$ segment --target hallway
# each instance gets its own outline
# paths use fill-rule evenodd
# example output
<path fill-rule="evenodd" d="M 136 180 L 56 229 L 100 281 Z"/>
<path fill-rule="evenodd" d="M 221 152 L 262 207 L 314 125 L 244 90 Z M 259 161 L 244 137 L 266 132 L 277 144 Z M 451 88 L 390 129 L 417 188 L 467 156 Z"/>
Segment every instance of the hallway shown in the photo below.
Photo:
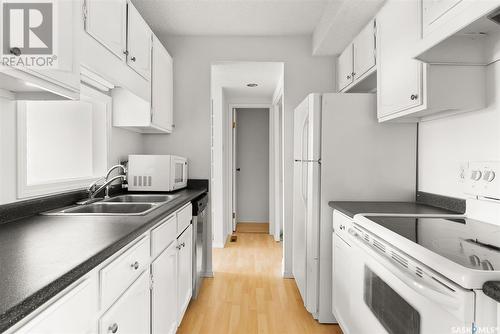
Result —
<path fill-rule="evenodd" d="M 219 334 L 232 333 L 295 333 L 299 334 L 308 333 L 320 333 L 342 334 L 340 327 L 333 325 L 322 325 L 314 320 L 304 307 L 294 280 L 290 279 L 282 279 L 280 273 L 282 252 L 281 243 L 276 243 L 270 235 L 254 233 L 237 233 L 237 242 L 228 244 L 225 249 L 214 249 L 213 259 L 214 263 L 215 279 L 205 279 L 197 301 L 192 301 L 178 330 L 180 334 L 215 333 Z"/>

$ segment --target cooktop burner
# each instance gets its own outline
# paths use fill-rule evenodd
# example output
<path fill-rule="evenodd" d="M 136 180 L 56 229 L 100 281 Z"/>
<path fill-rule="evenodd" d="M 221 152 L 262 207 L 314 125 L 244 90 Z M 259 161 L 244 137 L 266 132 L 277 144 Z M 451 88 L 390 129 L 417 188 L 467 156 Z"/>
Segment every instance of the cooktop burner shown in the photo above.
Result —
<path fill-rule="evenodd" d="M 455 219 L 411 217 L 371 216 L 365 216 L 370 220 L 426 248 L 431 251 L 467 268 L 478 270 L 500 270 L 500 226 L 490 224 L 469 219 Z"/>

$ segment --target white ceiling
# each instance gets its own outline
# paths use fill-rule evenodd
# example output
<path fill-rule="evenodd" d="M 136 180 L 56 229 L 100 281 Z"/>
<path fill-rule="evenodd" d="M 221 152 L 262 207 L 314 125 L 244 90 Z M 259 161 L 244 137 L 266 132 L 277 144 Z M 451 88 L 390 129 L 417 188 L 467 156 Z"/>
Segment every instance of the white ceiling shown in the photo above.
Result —
<path fill-rule="evenodd" d="M 312 34 L 326 7 L 328 0 L 131 0 L 157 34 L 164 35 L 207 35 L 230 36 L 273 36 L 306 35 Z M 353 0 L 330 0 L 343 2 Z"/>
<path fill-rule="evenodd" d="M 222 62 L 212 66 L 212 74 L 214 82 L 224 88 L 229 97 L 235 99 L 247 98 L 254 99 L 267 99 L 271 99 L 281 77 L 283 73 L 283 64 L 278 62 Z M 249 83 L 258 83 L 257 87 L 252 88 L 245 86 Z"/>

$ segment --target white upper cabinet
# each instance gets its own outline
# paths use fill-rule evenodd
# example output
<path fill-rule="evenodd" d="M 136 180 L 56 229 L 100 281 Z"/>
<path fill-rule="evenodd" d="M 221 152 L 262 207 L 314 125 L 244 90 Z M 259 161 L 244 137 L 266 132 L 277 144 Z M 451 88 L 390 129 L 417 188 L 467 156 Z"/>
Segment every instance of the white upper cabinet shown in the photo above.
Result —
<path fill-rule="evenodd" d="M 57 1 L 52 5 L 54 20 L 47 20 L 48 30 L 53 32 L 51 36 L 45 36 L 46 40 L 41 37 L 35 46 L 18 44 L 22 42 L 16 40 L 2 41 L 0 44 L 7 43 L 11 50 L 13 60 L 20 61 L 26 56 L 30 59 L 37 59 L 35 65 L 14 67 L 6 66 L 0 66 L 0 89 L 12 92 L 12 98 L 30 100 L 48 100 L 65 98 L 70 99 L 79 99 L 80 81 L 80 48 L 78 36 L 78 27 L 80 8 L 79 1 Z M 3 11 L 8 10 L 1 5 L 0 12 L 1 17 L 13 15 L 14 10 L 7 12 Z M 40 54 L 35 48 L 43 49 L 52 47 L 52 54 Z M 45 64 L 46 66 L 40 67 L 36 64 Z"/>
<path fill-rule="evenodd" d="M 149 79 L 151 75 L 151 60 L 152 38 L 152 32 L 148 25 L 131 2 L 128 2 L 128 8 L 127 12 L 128 17 L 127 24 L 127 62 L 129 66 L 146 79 Z"/>
<path fill-rule="evenodd" d="M 349 43 L 349 46 L 342 52 L 338 58 L 337 74 L 338 82 L 338 87 L 339 91 L 341 91 L 353 82 L 353 45 Z"/>
<path fill-rule="evenodd" d="M 375 20 L 371 20 L 368 25 L 364 28 L 346 48 L 341 54 L 338 59 L 337 78 L 339 91 L 344 92 L 364 92 L 373 90 L 375 83 L 372 74 L 375 70 L 376 59 L 375 54 Z"/>
<path fill-rule="evenodd" d="M 353 75 L 355 80 L 362 77 L 364 75 L 371 69 L 375 66 L 376 62 L 375 55 L 375 22 L 373 19 L 358 35 L 355 39 L 353 43 L 354 67 L 354 71 Z"/>
<path fill-rule="evenodd" d="M 84 7 L 85 22 L 84 20 L 85 31 L 120 59 L 125 60 L 127 51 L 126 44 L 126 20 L 127 4 L 126 0 L 109 0 L 105 1 L 93 0 L 85 0 Z"/>
<path fill-rule="evenodd" d="M 484 92 L 485 88 L 484 71 L 480 68 L 473 66 L 426 64 L 414 59 L 412 55 L 412 47 L 421 40 L 422 9 L 420 0 L 408 1 L 388 0 L 377 16 L 377 109 L 379 121 L 385 121 L 395 119 L 409 121 L 417 121 L 437 113 L 449 114 L 480 109 L 485 106 Z"/>
<path fill-rule="evenodd" d="M 152 76 L 151 80 L 152 84 L 152 88 L 151 105 L 153 118 L 152 119 L 152 123 L 160 129 L 164 129 L 167 132 L 171 132 L 173 125 L 173 59 L 165 48 L 156 36 L 153 36 L 152 72 Z"/>
<path fill-rule="evenodd" d="M 377 82 L 378 114 L 379 118 L 411 108 L 422 104 L 422 81 L 425 69 L 421 63 L 413 59 L 409 52 L 410 46 L 420 39 L 419 5 L 417 1 L 399 1 L 393 0 L 386 3 L 377 16 Z"/>
<path fill-rule="evenodd" d="M 418 0 L 422 8 L 422 25 L 423 37 L 414 47 L 412 53 L 414 57 L 427 63 L 465 64 L 472 65 L 487 65 L 500 59 L 500 52 L 496 44 L 500 33 L 499 16 L 500 0 Z"/>

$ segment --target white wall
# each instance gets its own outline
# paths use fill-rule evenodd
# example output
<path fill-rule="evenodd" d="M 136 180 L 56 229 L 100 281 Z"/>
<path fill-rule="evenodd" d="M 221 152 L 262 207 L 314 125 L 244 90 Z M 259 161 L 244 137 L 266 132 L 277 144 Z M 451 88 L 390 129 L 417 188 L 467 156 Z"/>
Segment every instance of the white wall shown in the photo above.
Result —
<path fill-rule="evenodd" d="M 207 178 L 210 174 L 210 64 L 219 61 L 271 61 L 284 62 L 285 72 L 284 92 L 285 116 L 285 140 L 287 147 L 284 153 L 286 158 L 285 174 L 286 214 L 284 221 L 290 223 L 292 219 L 291 215 L 292 153 L 293 110 L 308 93 L 334 91 L 334 57 L 312 57 L 311 52 L 311 37 L 194 37 L 160 36 L 160 38 L 174 59 L 174 107 L 176 128 L 173 134 L 165 137 L 145 136 L 145 149 L 147 153 L 182 153 L 191 160 L 190 173 L 193 178 Z M 212 225 L 222 224 L 222 216 L 218 216 Z M 291 240 L 291 231 L 290 227 L 285 234 L 285 239 Z M 286 270 L 291 270 L 291 260 L 285 264 Z"/>
<path fill-rule="evenodd" d="M 237 174 L 237 209 L 236 213 L 238 222 L 248 222 L 265 223 L 269 222 L 269 110 L 262 108 L 237 108 L 237 135 L 236 144 L 237 156 L 236 154 L 237 167 L 241 169 Z"/>
<path fill-rule="evenodd" d="M 449 117 L 420 123 L 419 128 L 419 190 L 434 193 L 456 197 L 465 198 L 461 186 L 458 180 L 461 163 L 471 161 L 500 160 L 500 62 L 488 65 L 487 74 L 487 109 L 460 114 Z"/>

